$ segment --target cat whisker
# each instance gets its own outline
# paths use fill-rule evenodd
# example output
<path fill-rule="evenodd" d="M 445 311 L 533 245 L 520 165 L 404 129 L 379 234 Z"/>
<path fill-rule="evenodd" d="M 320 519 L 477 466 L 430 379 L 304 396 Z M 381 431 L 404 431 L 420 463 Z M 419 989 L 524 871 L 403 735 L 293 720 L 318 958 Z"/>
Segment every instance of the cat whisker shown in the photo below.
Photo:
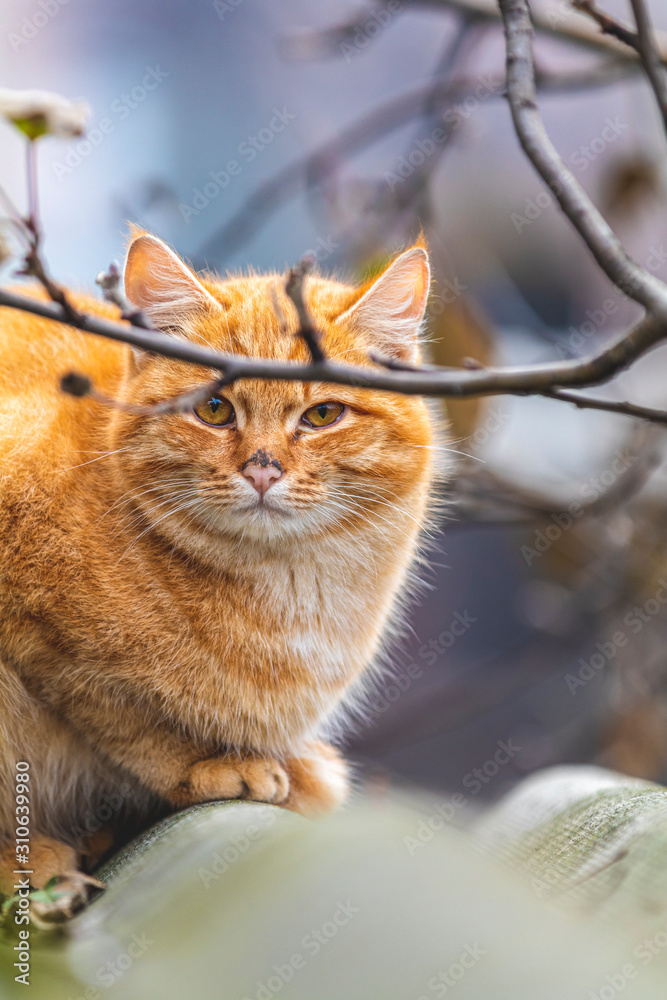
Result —
<path fill-rule="evenodd" d="M 393 503 L 378 494 L 362 494 L 354 493 L 348 490 L 340 493 L 336 493 L 332 491 L 332 495 L 336 495 L 356 501 L 368 500 L 372 504 L 380 504 L 388 507 L 393 510 L 403 518 L 408 518 L 413 521 L 418 525 L 421 526 L 422 521 L 408 510 Z"/>
<path fill-rule="evenodd" d="M 378 512 L 374 512 L 374 517 L 378 518 L 389 526 L 392 530 L 400 532 L 408 541 L 412 542 L 413 538 L 411 535 L 394 522 L 393 522 L 379 514 Z M 368 515 L 369 512 L 365 510 L 358 504 L 352 501 L 351 508 Z M 365 519 L 369 525 L 374 525 L 374 519 L 366 516 Z"/>
<path fill-rule="evenodd" d="M 123 504 L 132 502 L 132 500 L 139 496 L 145 496 L 150 493 L 159 490 L 164 493 L 166 492 L 164 487 L 156 487 L 150 489 L 144 490 L 137 494 L 130 494 L 116 501 L 97 521 L 98 524 L 105 517 L 115 509 Z M 178 487 L 176 490 L 166 494 L 169 496 L 175 496 L 179 491 Z"/>
<path fill-rule="evenodd" d="M 198 499 L 201 499 L 198 489 L 193 491 L 178 492 L 169 496 L 162 501 L 153 505 L 148 511 L 141 510 L 127 515 L 117 524 L 117 530 L 113 533 L 112 538 L 115 538 L 124 531 L 128 530 L 136 523 L 142 520 L 150 520 L 152 514 L 156 511 L 168 504 L 191 498 L 194 494 Z M 122 524 L 128 517 L 132 519 L 126 524 Z"/>
<path fill-rule="evenodd" d="M 118 506 L 125 502 L 130 502 L 133 497 L 145 495 L 147 493 L 159 490 L 166 486 L 183 484 L 190 486 L 193 482 L 191 478 L 168 480 L 160 481 L 154 485 L 137 493 L 132 489 L 127 491 L 121 496 L 98 518 L 96 523 L 98 523 Z"/>
<path fill-rule="evenodd" d="M 124 447 L 98 455 L 98 457 L 92 459 L 73 466 L 58 470 L 58 472 L 63 473 L 88 465 L 124 451 L 129 450 L 130 446 L 129 445 Z"/>
<path fill-rule="evenodd" d="M 177 513 L 195 506 L 201 503 L 200 497 L 188 500 L 187 502 L 168 511 L 156 521 L 150 523 L 132 542 L 123 552 L 116 564 L 116 567 L 128 553 L 145 535 L 168 517 L 172 516 Z"/>
<path fill-rule="evenodd" d="M 487 464 L 485 459 L 475 455 L 462 451 L 450 448 L 445 448 L 441 450 L 457 455 L 467 458 L 467 459 L 480 462 L 482 464 Z"/>

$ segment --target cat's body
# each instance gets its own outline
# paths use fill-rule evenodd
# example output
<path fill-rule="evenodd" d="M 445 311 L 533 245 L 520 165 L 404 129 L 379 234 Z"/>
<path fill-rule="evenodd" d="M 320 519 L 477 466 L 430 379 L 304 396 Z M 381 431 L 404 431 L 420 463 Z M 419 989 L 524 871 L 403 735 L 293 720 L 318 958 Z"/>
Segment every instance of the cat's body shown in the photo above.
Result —
<path fill-rule="evenodd" d="M 106 408 L 93 400 L 72 398 L 59 391 L 59 378 L 72 369 L 87 375 L 108 396 L 146 405 L 178 394 L 206 382 L 208 372 L 151 355 L 137 360 L 129 348 L 18 312 L 0 309 L 0 839 L 5 838 L 4 866 L 13 865 L 15 762 L 30 764 L 33 862 L 43 868 L 34 884 L 68 866 L 71 852 L 96 852 L 83 841 L 104 823 L 117 828 L 128 818 L 209 799 L 245 796 L 306 812 L 330 808 L 346 798 L 345 762 L 318 738 L 376 656 L 414 555 L 429 498 L 431 427 L 421 400 L 316 384 L 245 382 L 223 389 L 210 406 L 234 406 L 232 423 L 217 427 L 191 412 L 148 417 Z M 277 276 L 200 282 L 156 239 L 139 236 L 131 249 L 126 280 L 130 294 L 165 329 L 221 349 L 267 357 L 306 359 L 305 346 L 284 328 L 270 303 L 269 285 L 280 288 Z M 412 315 L 412 355 L 428 283 L 421 250 L 404 254 L 393 285 L 375 292 L 387 275 L 366 292 L 313 277 L 307 296 L 328 353 L 354 363 L 368 363 L 367 316 L 390 296 L 389 314 L 403 321 L 396 339 L 402 344 Z M 309 426 L 301 415 L 324 409 L 343 408 L 331 425 Z M 79 299 L 80 307 L 110 315 L 112 308 Z M 416 289 L 412 307 L 403 294 L 411 282 Z M 0 872 L 0 892 L 12 883 Z"/>

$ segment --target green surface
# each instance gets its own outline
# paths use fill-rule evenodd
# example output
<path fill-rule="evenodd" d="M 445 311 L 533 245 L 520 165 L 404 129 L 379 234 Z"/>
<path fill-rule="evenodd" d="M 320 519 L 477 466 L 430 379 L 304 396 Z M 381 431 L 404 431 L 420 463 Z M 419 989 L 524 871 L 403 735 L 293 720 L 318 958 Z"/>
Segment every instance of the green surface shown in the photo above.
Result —
<path fill-rule="evenodd" d="M 58 1000 L 77 997 L 150 1000 L 268 1000 L 275 996 L 297 1000 L 408 1000 L 448 996 L 469 1000 L 607 1000 L 619 993 L 633 1000 L 655 1000 L 663 995 L 666 971 L 660 953 L 646 961 L 636 955 L 635 931 L 655 934 L 666 924 L 667 880 L 664 852 L 667 847 L 667 792 L 649 785 L 610 784 L 600 789 L 587 769 L 585 787 L 559 792 L 550 773 L 486 817 L 476 832 L 444 823 L 433 799 L 390 799 L 349 808 L 330 820 L 311 822 L 281 810 L 250 803 L 222 803 L 196 807 L 167 820 L 107 865 L 108 890 L 71 924 L 68 936 L 39 941 L 33 934 L 31 987 L 7 987 L 2 996 Z M 546 892 L 537 891 L 533 881 L 553 868 Z M 622 877 L 603 875 L 622 864 Z M 9 945 L 3 944 L 1 961 L 7 962 Z"/>

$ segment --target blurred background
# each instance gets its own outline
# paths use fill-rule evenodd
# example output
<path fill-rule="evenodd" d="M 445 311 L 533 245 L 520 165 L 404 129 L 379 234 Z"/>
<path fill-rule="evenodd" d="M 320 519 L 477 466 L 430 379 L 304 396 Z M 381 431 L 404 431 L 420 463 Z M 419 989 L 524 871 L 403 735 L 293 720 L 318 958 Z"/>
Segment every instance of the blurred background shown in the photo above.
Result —
<path fill-rule="evenodd" d="M 88 100 L 92 109 L 88 138 L 72 144 L 51 140 L 40 148 L 40 185 L 46 256 L 57 279 L 92 289 L 96 273 L 122 255 L 130 220 L 154 231 L 200 268 L 281 270 L 311 251 L 324 269 L 358 279 L 424 230 L 433 255 L 435 280 L 430 310 L 431 356 L 439 364 L 535 362 L 586 354 L 627 328 L 639 310 L 603 277 L 518 147 L 503 94 L 504 48 L 498 20 L 467 18 L 446 3 L 391 0 L 389 4 L 243 0 L 132 2 L 128 0 L 4 0 L 0 14 L 0 86 L 47 89 Z M 667 577 L 665 429 L 548 400 L 493 397 L 449 406 L 456 474 L 445 491 L 450 505 L 434 538 L 423 593 L 410 613 L 406 639 L 347 745 L 374 794 L 406 782 L 481 802 L 498 796 L 528 771 L 558 762 L 597 761 L 634 775 L 667 780 Z M 548 129 L 565 161 L 639 261 L 659 277 L 667 278 L 664 139 L 652 95 L 632 64 L 608 51 L 558 38 L 558 31 L 589 24 L 563 0 L 534 3 L 553 31 L 538 36 L 541 105 Z M 667 352 L 662 348 L 603 390 L 608 397 L 665 407 Z M 24 205 L 23 150 L 18 136 L 0 124 L 0 175 L 17 203 Z M 652 4 L 658 28 L 667 28 L 667 11 Z M 627 17 L 624 3 L 608 3 L 606 10 Z"/>

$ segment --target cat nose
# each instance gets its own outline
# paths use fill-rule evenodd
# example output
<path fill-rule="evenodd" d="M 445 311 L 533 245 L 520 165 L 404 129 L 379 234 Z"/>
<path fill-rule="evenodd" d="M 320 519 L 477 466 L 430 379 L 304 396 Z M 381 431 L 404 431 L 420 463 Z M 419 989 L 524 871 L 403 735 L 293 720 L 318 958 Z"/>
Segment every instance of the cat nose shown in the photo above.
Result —
<path fill-rule="evenodd" d="M 259 494 L 261 498 L 274 482 L 281 478 L 282 474 L 281 470 L 272 465 L 262 466 L 251 464 L 246 467 L 243 471 L 243 475 L 251 481 L 255 489 Z"/>

